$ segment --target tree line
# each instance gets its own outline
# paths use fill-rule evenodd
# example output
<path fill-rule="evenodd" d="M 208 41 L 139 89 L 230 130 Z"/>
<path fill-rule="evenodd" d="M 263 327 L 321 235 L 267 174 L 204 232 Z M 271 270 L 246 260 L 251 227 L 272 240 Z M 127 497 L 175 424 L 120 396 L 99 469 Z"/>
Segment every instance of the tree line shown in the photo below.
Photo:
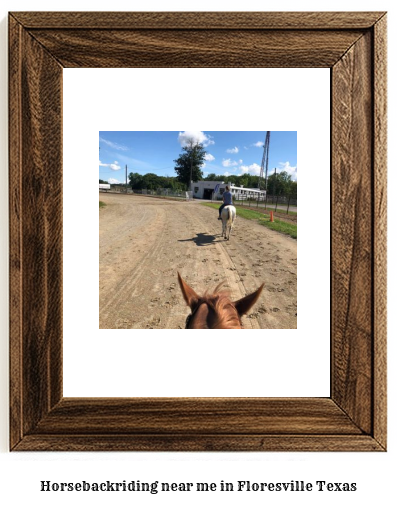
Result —
<path fill-rule="evenodd" d="M 176 191 L 184 191 L 186 186 L 185 184 L 180 182 L 176 177 L 160 176 L 153 173 L 148 173 L 144 175 L 137 173 L 131 172 L 128 176 L 129 180 L 129 184 L 133 190 L 140 190 L 145 189 L 152 190 L 156 190 L 160 188 L 169 189 Z"/>
<path fill-rule="evenodd" d="M 190 140 L 182 149 L 182 153 L 174 162 L 177 176 L 173 177 L 167 176 L 159 176 L 153 173 L 148 173 L 144 175 L 132 172 L 128 175 L 129 185 L 133 190 L 140 190 L 145 189 L 152 190 L 156 190 L 160 188 L 169 189 L 178 192 L 186 190 L 189 188 L 191 180 L 196 181 L 204 180 L 211 181 L 219 181 L 230 182 L 237 186 L 243 186 L 246 188 L 265 188 L 265 180 L 257 176 L 249 174 L 238 175 L 217 175 L 213 173 L 207 175 L 205 179 L 201 168 L 204 165 L 206 152 L 203 145 Z M 268 176 L 267 189 L 269 195 L 279 195 L 290 196 L 295 199 L 297 195 L 297 184 L 285 170 Z M 107 183 L 107 181 L 99 180 L 100 183 Z"/>

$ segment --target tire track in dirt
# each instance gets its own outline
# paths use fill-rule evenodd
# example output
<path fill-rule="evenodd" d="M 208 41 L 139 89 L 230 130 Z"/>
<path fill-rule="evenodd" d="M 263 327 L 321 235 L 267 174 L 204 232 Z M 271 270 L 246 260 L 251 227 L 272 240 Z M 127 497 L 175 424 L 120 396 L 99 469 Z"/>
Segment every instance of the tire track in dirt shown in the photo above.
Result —
<path fill-rule="evenodd" d="M 109 200 L 108 205 L 110 208 L 110 219 L 101 221 L 99 240 L 100 270 L 100 284 L 105 284 L 107 279 L 107 269 L 114 270 L 112 266 L 115 262 L 120 262 L 120 260 L 125 260 L 125 249 L 131 239 L 131 235 L 139 235 L 146 223 L 149 207 L 143 208 L 141 215 L 136 222 L 134 217 L 126 217 L 125 208 L 122 201 L 120 202 Z M 108 297 L 106 288 L 103 286 L 102 296 Z M 111 272 L 112 278 L 116 275 Z M 123 248 L 124 252 L 120 252 Z"/>
<path fill-rule="evenodd" d="M 151 272 L 151 267 L 154 260 L 160 256 L 163 248 L 164 227 L 157 227 L 162 221 L 162 214 L 160 208 L 153 208 L 150 217 L 151 224 L 147 227 L 148 217 L 147 208 L 142 206 L 143 212 L 140 222 L 145 226 L 143 233 L 140 229 L 134 228 L 135 235 L 138 234 L 145 237 L 145 242 L 141 246 L 143 254 L 133 268 L 131 268 L 125 272 L 125 278 L 118 283 L 106 301 L 101 304 L 101 315 L 103 312 L 103 318 L 106 322 L 106 328 L 125 328 L 124 324 L 130 324 L 131 316 L 131 309 L 135 298 L 139 298 L 142 294 L 141 287 L 141 280 L 144 275 Z M 117 315 L 120 314 L 116 318 L 112 318 L 111 315 Z M 114 309 L 117 309 L 117 313 L 115 314 Z M 113 311 L 109 312 L 110 307 Z"/>

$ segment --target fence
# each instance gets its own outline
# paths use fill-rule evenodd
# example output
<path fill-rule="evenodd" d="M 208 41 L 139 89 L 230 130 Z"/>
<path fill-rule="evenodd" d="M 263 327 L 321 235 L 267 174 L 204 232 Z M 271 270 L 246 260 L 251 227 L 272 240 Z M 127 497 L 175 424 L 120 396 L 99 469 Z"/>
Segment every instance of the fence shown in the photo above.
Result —
<path fill-rule="evenodd" d="M 193 199 L 193 192 L 180 191 L 172 189 L 166 188 L 159 188 L 155 190 L 147 189 L 137 190 L 133 190 L 134 193 L 144 195 L 149 195 L 166 198 L 166 197 L 178 199 L 191 200 Z"/>
<path fill-rule="evenodd" d="M 256 195 L 246 196 L 237 193 L 233 195 L 233 201 L 234 205 L 247 207 L 254 208 L 261 208 L 277 211 L 277 209 L 284 211 L 288 214 L 290 212 L 297 212 L 297 198 L 289 196 Z"/>
<path fill-rule="evenodd" d="M 114 193 L 129 193 L 129 194 L 133 193 L 133 192 L 130 187 L 125 188 L 127 187 L 126 186 L 122 184 L 111 184 L 110 189 L 104 191 L 106 191 Z M 100 192 L 101 192 L 105 190 L 100 188 Z"/>

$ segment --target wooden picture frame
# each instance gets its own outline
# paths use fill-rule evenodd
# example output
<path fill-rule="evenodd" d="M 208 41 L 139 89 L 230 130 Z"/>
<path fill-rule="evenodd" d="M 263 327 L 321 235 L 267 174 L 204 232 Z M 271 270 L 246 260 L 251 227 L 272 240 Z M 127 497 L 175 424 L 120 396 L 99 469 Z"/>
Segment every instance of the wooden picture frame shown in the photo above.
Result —
<path fill-rule="evenodd" d="M 9 65 L 10 261 L 10 450 L 21 451 L 382 451 L 386 450 L 386 14 L 377 12 L 361 13 L 237 13 L 153 13 L 15 12 L 9 14 Z M 64 67 L 325 67 L 331 69 L 331 207 L 331 358 L 331 394 L 329 398 L 62 398 L 62 71 Z"/>

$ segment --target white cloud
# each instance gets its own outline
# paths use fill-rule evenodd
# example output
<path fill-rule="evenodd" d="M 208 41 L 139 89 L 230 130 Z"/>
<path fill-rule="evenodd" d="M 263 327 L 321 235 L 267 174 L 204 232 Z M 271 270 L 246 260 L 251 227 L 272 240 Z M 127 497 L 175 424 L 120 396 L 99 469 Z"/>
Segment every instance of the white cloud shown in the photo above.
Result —
<path fill-rule="evenodd" d="M 102 163 L 99 159 L 99 166 L 102 167 L 108 167 L 113 170 L 116 171 L 120 170 L 121 168 L 121 167 L 117 161 L 111 164 L 106 164 Z"/>
<path fill-rule="evenodd" d="M 210 162 L 215 160 L 215 158 L 212 154 L 208 153 L 207 152 L 204 158 L 206 161 Z"/>
<path fill-rule="evenodd" d="M 224 172 L 223 175 L 225 176 L 229 176 L 232 174 L 228 172 Z"/>
<path fill-rule="evenodd" d="M 240 166 L 241 173 L 240 174 L 240 175 L 250 173 L 248 174 L 255 175 L 260 175 L 260 170 L 261 168 L 258 164 L 254 163 L 248 166 L 243 166 L 245 165 Z"/>
<path fill-rule="evenodd" d="M 278 172 L 285 171 L 289 174 L 291 175 L 292 180 L 296 181 L 297 179 L 297 166 L 291 166 L 289 162 L 289 161 L 285 162 L 281 162 L 279 163 Z"/>
<path fill-rule="evenodd" d="M 128 147 L 109 141 L 101 137 L 99 139 L 100 141 L 114 149 L 124 151 L 128 151 L 129 149 Z"/>
<path fill-rule="evenodd" d="M 109 184 L 117 184 L 122 183 L 118 180 L 113 178 L 109 178 L 108 181 Z"/>
<path fill-rule="evenodd" d="M 206 147 L 215 143 L 211 137 L 205 134 L 201 131 L 185 131 L 183 132 L 179 132 L 178 139 L 179 142 L 183 147 L 187 145 L 190 140 L 193 140 L 194 143 L 199 143 Z"/>
<path fill-rule="evenodd" d="M 237 166 L 239 162 L 233 161 L 230 159 L 223 159 L 222 163 L 223 167 L 230 167 Z"/>
<path fill-rule="evenodd" d="M 263 142 L 259 141 L 251 145 L 253 146 L 263 148 L 264 144 Z"/>
<path fill-rule="evenodd" d="M 235 148 L 227 149 L 226 151 L 227 153 L 236 154 L 240 151 L 239 150 L 238 147 L 233 147 Z"/>

